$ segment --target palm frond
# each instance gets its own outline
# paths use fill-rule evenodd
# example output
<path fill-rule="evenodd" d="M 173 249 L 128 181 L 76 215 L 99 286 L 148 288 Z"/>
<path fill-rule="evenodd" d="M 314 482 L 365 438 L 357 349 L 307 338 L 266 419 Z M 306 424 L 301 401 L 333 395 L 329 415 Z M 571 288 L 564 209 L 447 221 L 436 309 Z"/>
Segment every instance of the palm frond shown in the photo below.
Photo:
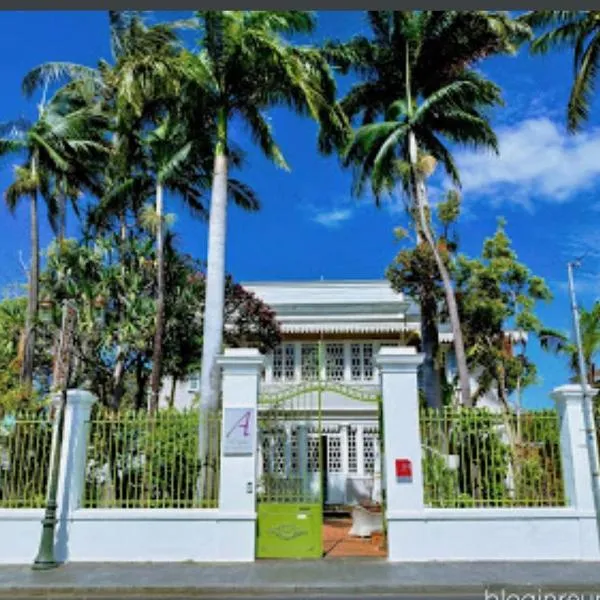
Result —
<path fill-rule="evenodd" d="M 600 29 L 590 41 L 586 50 L 583 52 L 580 65 L 572 87 L 568 103 L 567 112 L 567 124 L 570 132 L 574 132 L 580 129 L 581 125 L 589 119 L 590 105 L 595 88 L 595 84 L 597 79 L 600 55 Z"/>
<path fill-rule="evenodd" d="M 74 79 L 92 80 L 96 85 L 101 84 L 101 80 L 96 70 L 79 64 L 67 62 L 49 62 L 41 65 L 29 71 L 22 81 L 22 90 L 25 96 L 29 98 L 41 87 L 64 82 Z"/>
<path fill-rule="evenodd" d="M 238 206 L 249 212 L 255 212 L 260 210 L 260 201 L 254 190 L 246 184 L 234 178 L 230 178 L 228 182 L 228 192 L 232 201 Z"/>

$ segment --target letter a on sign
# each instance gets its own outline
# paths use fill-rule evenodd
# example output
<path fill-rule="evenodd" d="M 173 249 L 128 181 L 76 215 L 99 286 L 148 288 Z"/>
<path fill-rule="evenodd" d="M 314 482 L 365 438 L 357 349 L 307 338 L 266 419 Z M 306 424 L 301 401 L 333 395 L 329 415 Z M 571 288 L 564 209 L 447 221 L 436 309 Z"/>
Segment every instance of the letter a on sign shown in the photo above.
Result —
<path fill-rule="evenodd" d="M 251 408 L 230 408 L 225 410 L 223 415 L 224 423 L 224 444 L 223 451 L 225 455 L 249 455 L 253 454 L 255 418 L 255 410 Z"/>

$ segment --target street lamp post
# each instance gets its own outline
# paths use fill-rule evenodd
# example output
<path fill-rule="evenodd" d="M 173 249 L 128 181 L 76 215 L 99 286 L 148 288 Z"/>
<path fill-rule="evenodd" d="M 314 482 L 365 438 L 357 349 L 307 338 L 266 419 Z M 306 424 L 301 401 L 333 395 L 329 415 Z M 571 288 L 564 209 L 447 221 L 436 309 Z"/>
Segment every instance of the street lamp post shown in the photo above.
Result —
<path fill-rule="evenodd" d="M 67 394 L 69 375 L 71 344 L 71 340 L 77 312 L 73 304 L 67 301 L 63 305 L 62 319 L 60 337 L 53 376 L 53 384 L 54 390 L 60 390 L 60 400 L 53 434 L 50 465 L 50 469 L 44 518 L 42 522 L 42 530 L 38 552 L 31 569 L 38 570 L 49 570 L 58 566 L 54 551 L 54 542 L 57 519 L 57 498 L 60 468 L 60 461 L 63 438 L 64 419 L 67 403 Z"/>

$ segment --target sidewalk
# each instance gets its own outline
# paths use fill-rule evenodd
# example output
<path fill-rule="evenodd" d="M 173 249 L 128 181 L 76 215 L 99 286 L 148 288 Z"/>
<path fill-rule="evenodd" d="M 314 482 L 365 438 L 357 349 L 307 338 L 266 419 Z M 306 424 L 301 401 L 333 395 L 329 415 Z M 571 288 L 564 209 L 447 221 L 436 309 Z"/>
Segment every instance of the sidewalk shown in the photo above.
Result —
<path fill-rule="evenodd" d="M 252 564 L 145 563 L 141 564 L 69 564 L 49 572 L 34 572 L 27 566 L 0 566 L 0 599 L 70 595 L 94 597 L 100 594 L 123 597 L 160 595 L 160 597 L 196 597 L 222 595 L 344 595 L 356 597 L 381 594 L 426 593 L 467 594 L 483 598 L 484 589 L 523 593 L 528 591 L 565 592 L 600 592 L 600 563 L 427 563 L 393 564 L 373 559 L 338 559 L 313 561 L 262 561 Z"/>

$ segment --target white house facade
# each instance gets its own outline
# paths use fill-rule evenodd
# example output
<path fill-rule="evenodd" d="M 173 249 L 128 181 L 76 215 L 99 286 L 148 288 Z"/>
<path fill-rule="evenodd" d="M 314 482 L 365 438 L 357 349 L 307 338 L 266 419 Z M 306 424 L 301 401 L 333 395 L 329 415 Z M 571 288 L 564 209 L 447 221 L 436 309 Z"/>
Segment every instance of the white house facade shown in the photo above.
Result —
<path fill-rule="evenodd" d="M 325 503 L 331 505 L 345 505 L 376 498 L 380 485 L 378 481 L 379 453 L 379 373 L 374 359 L 381 346 L 406 345 L 420 330 L 418 305 L 392 290 L 387 280 L 368 281 L 249 282 L 241 284 L 260 298 L 275 311 L 282 333 L 282 343 L 268 355 L 262 376 L 261 393 L 265 398 L 275 398 L 294 387 L 304 394 L 306 411 L 319 411 L 319 431 L 309 431 L 306 443 L 315 445 L 323 448 L 326 478 L 324 494 Z M 285 474 L 286 465 L 294 458 L 286 455 L 286 448 L 293 448 L 295 431 L 286 432 L 290 439 L 279 447 L 262 448 L 261 469 Z M 177 384 L 174 407 L 183 408 L 191 406 L 199 391 L 199 377 L 193 377 Z M 453 378 L 454 362 L 452 348 L 448 347 L 446 364 L 449 378 Z M 453 338 L 447 330 L 440 333 L 440 343 L 450 344 Z M 167 380 L 162 396 L 165 402 L 172 385 Z M 497 405 L 492 397 L 482 401 L 491 408 Z M 318 396 L 311 383 L 320 382 Z M 318 474 L 319 468 L 311 469 L 310 460 L 307 469 Z M 316 443 L 316 435 L 321 435 L 321 444 Z"/>

